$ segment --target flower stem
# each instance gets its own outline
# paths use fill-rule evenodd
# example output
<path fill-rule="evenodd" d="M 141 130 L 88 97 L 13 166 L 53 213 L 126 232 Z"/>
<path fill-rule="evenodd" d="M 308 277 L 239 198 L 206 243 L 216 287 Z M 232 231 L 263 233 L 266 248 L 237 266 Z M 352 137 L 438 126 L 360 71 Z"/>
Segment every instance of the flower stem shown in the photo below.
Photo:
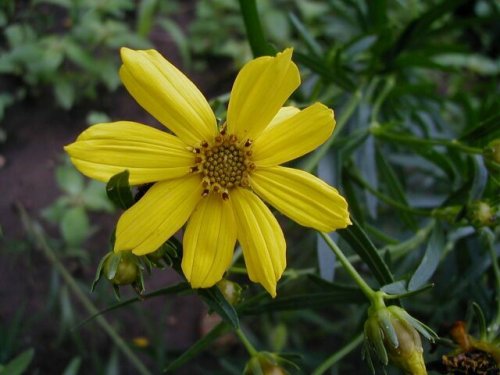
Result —
<path fill-rule="evenodd" d="M 274 55 L 275 53 L 274 49 L 270 46 L 265 37 L 261 24 L 257 9 L 256 0 L 239 0 L 240 7 L 249 43 L 254 57 L 269 55 Z"/>
<path fill-rule="evenodd" d="M 343 128 L 346 124 L 355 111 L 359 104 L 362 98 L 362 94 L 360 90 L 357 90 L 351 97 L 345 108 L 342 113 L 336 125 L 335 131 L 326 142 L 313 153 L 303 166 L 302 170 L 303 169 L 308 172 L 312 172 L 316 167 L 322 158 L 323 158 L 330 148 L 335 138 L 336 134 L 340 133 Z"/>
<path fill-rule="evenodd" d="M 44 234 L 40 226 L 33 222 L 21 205 L 17 205 L 24 226 L 27 231 L 33 238 L 47 259 L 51 264 L 59 273 L 70 289 L 76 297 L 82 304 L 89 314 L 96 315 L 100 312 L 91 301 L 81 290 L 77 282 L 67 270 L 64 265 L 57 257 L 53 250 L 48 244 Z M 101 328 L 107 333 L 115 344 L 129 360 L 136 369 L 139 374 L 144 375 L 151 375 L 151 373 L 144 365 L 141 361 L 133 352 L 126 343 L 111 325 L 102 316 L 98 316 L 96 319 Z"/>
<path fill-rule="evenodd" d="M 235 330 L 236 335 L 237 335 L 244 346 L 248 352 L 251 357 L 255 356 L 258 352 L 248 339 L 244 333 L 241 328 L 239 328 Z"/>
<path fill-rule="evenodd" d="M 370 128 L 371 133 L 376 137 L 403 144 L 409 144 L 417 146 L 444 146 L 450 148 L 454 148 L 468 154 L 482 154 L 483 150 L 481 148 L 471 147 L 464 144 L 455 139 L 451 140 L 447 139 L 437 139 L 419 138 L 409 134 L 403 134 L 390 131 L 379 125 L 377 125 Z"/>
<path fill-rule="evenodd" d="M 323 232 L 319 232 L 319 233 L 326 243 L 335 254 L 338 259 L 344 268 L 355 282 L 357 283 L 361 290 L 372 304 L 375 300 L 377 300 L 377 294 L 364 280 L 361 276 L 352 265 L 348 259 L 337 245 L 330 237 L 329 235 Z"/>

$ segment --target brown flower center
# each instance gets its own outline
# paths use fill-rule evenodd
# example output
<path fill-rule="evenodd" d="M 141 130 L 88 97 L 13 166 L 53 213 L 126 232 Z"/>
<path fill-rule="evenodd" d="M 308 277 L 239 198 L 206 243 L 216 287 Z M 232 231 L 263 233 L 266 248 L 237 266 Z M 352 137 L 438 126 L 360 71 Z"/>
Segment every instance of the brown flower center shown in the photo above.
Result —
<path fill-rule="evenodd" d="M 193 151 L 196 155 L 195 160 L 196 165 L 190 169 L 194 173 L 200 173 L 202 176 L 203 191 L 202 195 L 205 196 L 212 192 L 219 193 L 224 200 L 229 199 L 229 191 L 236 187 L 249 187 L 249 182 L 248 178 L 249 172 L 255 168 L 255 164 L 251 161 L 250 157 L 252 153 L 251 148 L 252 142 L 248 139 L 243 145 L 235 135 L 228 135 L 223 128 L 218 136 L 217 135 L 211 144 L 205 141 L 201 142 L 201 147 L 194 148 Z"/>

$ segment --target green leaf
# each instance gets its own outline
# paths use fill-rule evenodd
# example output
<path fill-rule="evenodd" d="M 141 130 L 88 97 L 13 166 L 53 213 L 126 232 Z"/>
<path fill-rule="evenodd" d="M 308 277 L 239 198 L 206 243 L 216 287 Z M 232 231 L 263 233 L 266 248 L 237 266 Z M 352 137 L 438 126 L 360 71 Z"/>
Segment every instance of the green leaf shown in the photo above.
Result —
<path fill-rule="evenodd" d="M 103 314 L 126 306 L 136 302 L 140 302 L 155 297 L 175 294 L 177 295 L 189 293 L 193 291 L 191 288 L 189 283 L 185 282 L 180 282 L 180 283 L 145 294 L 135 297 L 129 299 L 115 304 L 108 307 L 92 315 L 84 320 L 78 324 L 78 328 L 89 322 L 95 318 Z"/>
<path fill-rule="evenodd" d="M 129 177 L 129 173 L 128 170 L 124 170 L 124 171 L 113 176 L 109 181 L 106 186 L 106 190 L 108 197 L 118 208 L 127 209 L 134 204 L 134 200 L 132 192 L 128 181 Z"/>
<path fill-rule="evenodd" d="M 382 258 L 374 245 L 361 227 L 354 218 L 351 217 L 352 225 L 344 229 L 338 230 L 339 235 L 342 237 L 367 265 L 370 269 L 379 283 L 383 285 L 389 284 L 395 281 L 393 276 L 387 265 Z"/>
<path fill-rule="evenodd" d="M 217 286 L 213 286 L 213 287 L 205 289 L 199 289 L 198 293 L 208 305 L 211 309 L 218 313 L 222 319 L 232 326 L 235 329 L 239 328 L 239 320 L 238 315 L 236 311 L 232 305 L 227 301 L 222 293 Z"/>
<path fill-rule="evenodd" d="M 396 201 L 408 207 L 409 205 L 405 195 L 405 192 L 395 172 L 392 167 L 385 158 L 379 147 L 376 147 L 376 160 L 381 179 L 386 186 L 387 187 L 389 196 Z M 405 211 L 397 210 L 397 213 L 405 224 L 415 232 L 418 228 L 417 223 L 412 215 Z"/>
<path fill-rule="evenodd" d="M 481 122 L 475 126 L 465 132 L 459 139 L 461 141 L 467 142 L 475 145 L 479 145 L 483 146 L 493 139 L 500 138 L 500 128 L 498 125 L 500 122 L 500 113 L 498 113 Z"/>
<path fill-rule="evenodd" d="M 90 229 L 90 225 L 88 217 L 83 207 L 73 207 L 66 212 L 63 216 L 60 225 L 60 229 L 64 239 L 68 245 L 75 247 L 80 246 L 87 238 L 89 234 Z"/>
<path fill-rule="evenodd" d="M 0 371 L 0 375 L 19 375 L 23 374 L 30 364 L 34 356 L 34 350 L 35 349 L 31 348 L 22 353 L 13 359 L 4 366 Z"/>
<path fill-rule="evenodd" d="M 159 24 L 169 35 L 175 43 L 181 55 L 183 64 L 187 67 L 190 67 L 191 63 L 190 42 L 180 26 L 171 20 L 169 19 L 160 19 Z"/>
<path fill-rule="evenodd" d="M 82 363 L 82 359 L 79 357 L 74 357 L 69 364 L 64 370 L 63 374 L 61 375 L 77 375 L 79 370 L 80 370 L 80 366 Z"/>
<path fill-rule="evenodd" d="M 426 283 L 432 276 L 436 270 L 439 264 L 441 256 L 444 250 L 445 241 L 443 228 L 437 221 L 436 224 L 431 235 L 429 242 L 423 257 L 419 265 L 410 280 L 408 286 L 408 290 L 412 291 L 417 289 Z"/>
<path fill-rule="evenodd" d="M 58 186 L 65 192 L 73 196 L 77 195 L 81 193 L 84 187 L 84 178 L 72 165 L 66 164 L 67 165 L 60 166 L 56 168 L 55 175 Z"/>
<path fill-rule="evenodd" d="M 102 182 L 91 180 L 81 195 L 84 204 L 87 209 L 95 211 L 105 211 L 110 213 L 114 211 L 114 207 L 107 197 L 105 186 Z"/>
<path fill-rule="evenodd" d="M 317 56 L 321 56 L 323 53 L 322 49 L 319 43 L 315 40 L 314 36 L 310 33 L 308 29 L 293 13 L 289 13 L 289 18 L 293 26 L 306 45 L 308 49 L 311 54 Z"/>
<path fill-rule="evenodd" d="M 287 297 L 283 297 L 257 305 L 248 307 L 241 311 L 245 315 L 251 315 L 260 314 L 265 312 L 288 311 L 295 311 L 305 309 L 319 309 L 338 304 L 361 304 L 366 302 L 366 298 L 357 288 L 352 288 L 352 290 L 347 291 L 317 292 L 302 294 L 298 294 Z"/>
<path fill-rule="evenodd" d="M 155 13 L 158 5 L 158 0 L 142 0 L 139 5 L 138 10 L 137 21 L 137 25 L 136 29 L 138 34 L 142 37 L 147 37 L 149 34 L 153 26 Z"/>
<path fill-rule="evenodd" d="M 57 102 L 62 108 L 67 110 L 72 107 L 75 100 L 75 88 L 70 80 L 61 79 L 54 82 L 54 94 Z"/>
<path fill-rule="evenodd" d="M 231 330 L 229 325 L 224 322 L 222 322 L 213 329 L 194 344 L 186 351 L 174 361 L 167 366 L 164 370 L 164 372 L 173 372 L 185 364 L 191 361 L 204 350 L 212 344 L 217 338 Z"/>

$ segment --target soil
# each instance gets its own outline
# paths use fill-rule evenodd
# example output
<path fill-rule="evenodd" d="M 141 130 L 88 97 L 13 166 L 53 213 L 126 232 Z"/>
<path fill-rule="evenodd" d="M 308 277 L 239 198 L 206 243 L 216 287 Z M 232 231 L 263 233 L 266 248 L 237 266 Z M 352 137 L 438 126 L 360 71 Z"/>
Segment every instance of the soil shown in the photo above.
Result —
<path fill-rule="evenodd" d="M 30 373 L 49 374 L 60 374 L 74 356 L 88 351 L 89 355 L 83 358 L 80 374 L 94 373 L 95 365 L 93 353 L 110 353 L 112 346 L 107 336 L 103 334 L 95 322 L 89 323 L 77 331 L 73 331 L 61 338 L 60 333 L 63 326 L 57 304 L 52 305 L 53 270 L 46 258 L 28 240 L 15 205 L 22 205 L 31 217 L 41 222 L 52 237 L 58 237 L 57 229 L 50 225 L 40 217 L 40 210 L 48 206 L 61 194 L 54 180 L 54 169 L 60 163 L 63 152 L 63 146 L 73 141 L 86 126 L 85 119 L 89 110 L 97 110 L 107 113 L 112 120 L 130 120 L 162 127 L 137 104 L 123 88 L 112 94 L 102 92 L 102 99 L 97 103 L 85 103 L 67 112 L 55 108 L 50 95 L 30 98 L 9 108 L 1 125 L 7 133 L 8 139 L 0 148 L 0 157 L 4 162 L 0 164 L 0 224 L 4 239 L 1 243 L 0 280 L 0 333 L 11 325 L 17 315 L 21 317 L 22 326 L 15 338 L 17 349 L 10 357 L 32 347 L 36 350 Z M 201 321 L 206 312 L 202 302 L 196 297 L 163 297 L 107 314 L 106 318 L 129 343 L 134 337 L 153 336 L 144 328 L 148 326 L 156 332 L 160 330 L 165 350 L 182 352 L 201 337 Z M 88 291 L 99 259 L 107 250 L 107 242 L 119 212 L 115 215 L 96 215 L 92 217 L 93 222 L 99 229 L 86 244 L 91 260 L 87 265 L 71 259 L 64 259 L 65 266 L 84 286 L 84 292 L 93 298 Z M 228 62 L 217 61 L 208 69 L 214 69 L 217 74 L 187 74 L 208 97 L 225 92 L 230 89 L 231 76 Z M 181 278 L 169 269 L 155 272 L 146 282 L 149 291 L 178 282 Z M 176 65 L 181 66 L 179 57 L 172 42 L 164 39 L 159 50 Z M 120 374 L 137 374 L 124 357 L 120 356 Z M 89 315 L 72 297 L 71 304 L 78 318 L 82 320 Z M 141 356 L 150 368 L 155 368 L 151 356 Z M 93 301 L 102 309 L 114 301 L 110 297 L 107 305 L 102 301 Z M 112 295 L 111 289 L 106 286 L 98 294 Z M 80 334 L 80 351 L 72 338 Z M 143 351 L 155 351 L 153 345 Z M 198 372 L 187 369 L 185 373 L 193 374 Z M 217 79 L 221 76 L 225 77 L 222 83 Z M 100 354 L 101 360 L 110 356 Z M 133 292 L 129 291 L 124 294 L 132 296 Z"/>

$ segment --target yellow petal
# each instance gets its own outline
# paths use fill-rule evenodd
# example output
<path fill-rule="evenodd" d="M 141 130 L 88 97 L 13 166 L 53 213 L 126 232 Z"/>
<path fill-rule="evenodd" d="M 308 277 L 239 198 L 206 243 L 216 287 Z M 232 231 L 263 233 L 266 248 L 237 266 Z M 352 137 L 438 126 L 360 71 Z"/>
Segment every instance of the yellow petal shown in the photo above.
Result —
<path fill-rule="evenodd" d="M 300 170 L 278 166 L 258 169 L 251 174 L 251 187 L 257 194 L 284 214 L 301 225 L 326 232 L 345 227 L 351 224 L 349 217 L 347 202 L 335 189 L 316 177 L 306 172 Z"/>
<path fill-rule="evenodd" d="M 123 64 L 120 70 L 121 79 L 129 92 L 141 106 L 189 145 L 194 145 L 203 140 L 211 140 L 217 133 L 215 116 L 205 98 L 195 85 L 181 72 L 164 58 L 155 50 L 136 51 L 126 48 L 121 48 L 121 55 Z"/>
<path fill-rule="evenodd" d="M 300 109 L 297 108 L 292 106 L 287 106 L 281 108 L 266 128 L 266 131 L 275 126 L 281 123 L 291 117 L 300 112 Z"/>
<path fill-rule="evenodd" d="M 320 103 L 315 103 L 309 107 L 271 127 L 266 128 L 264 132 L 256 139 L 253 145 L 253 160 L 257 166 L 271 166 L 283 163 L 301 156 L 313 150 L 328 139 L 332 133 L 335 125 L 333 111 Z"/>
<path fill-rule="evenodd" d="M 236 135 L 244 141 L 248 139 L 255 139 L 271 121 L 285 102 L 300 83 L 300 76 L 297 66 L 291 61 L 292 49 L 287 49 L 275 57 L 260 57 L 247 63 L 239 73 L 232 88 L 227 115 L 228 132 Z"/>
<path fill-rule="evenodd" d="M 114 175 L 127 169 L 130 173 L 129 183 L 133 185 L 146 183 L 181 177 L 189 173 L 190 167 L 194 165 L 194 154 L 188 151 L 185 143 L 175 136 L 148 126 L 132 122 L 120 121 L 120 122 L 97 124 L 82 132 L 75 142 L 65 147 L 73 163 L 80 172 L 91 178 L 106 182 Z"/>
<path fill-rule="evenodd" d="M 179 230 L 189 217 L 202 197 L 201 179 L 197 174 L 186 177 L 157 183 L 151 187 L 143 197 L 120 217 L 116 230 L 115 251 L 132 250 L 134 254 L 141 255 L 153 252 L 169 238 Z"/>
<path fill-rule="evenodd" d="M 230 203 L 222 200 L 218 194 L 211 194 L 199 203 L 189 220 L 184 236 L 183 249 L 182 270 L 193 288 L 209 288 L 222 279 L 224 273 L 230 265 L 236 240 L 236 227 Z"/>
<path fill-rule="evenodd" d="M 250 280 L 262 284 L 265 289 L 274 297 L 276 296 L 276 285 L 282 274 L 286 266 L 286 245 L 283 233 L 276 219 L 262 201 L 252 192 L 248 190 L 240 188 L 235 188 L 230 193 L 230 200 L 233 207 L 235 220 L 238 230 L 238 239 L 242 247 L 247 270 Z"/>

